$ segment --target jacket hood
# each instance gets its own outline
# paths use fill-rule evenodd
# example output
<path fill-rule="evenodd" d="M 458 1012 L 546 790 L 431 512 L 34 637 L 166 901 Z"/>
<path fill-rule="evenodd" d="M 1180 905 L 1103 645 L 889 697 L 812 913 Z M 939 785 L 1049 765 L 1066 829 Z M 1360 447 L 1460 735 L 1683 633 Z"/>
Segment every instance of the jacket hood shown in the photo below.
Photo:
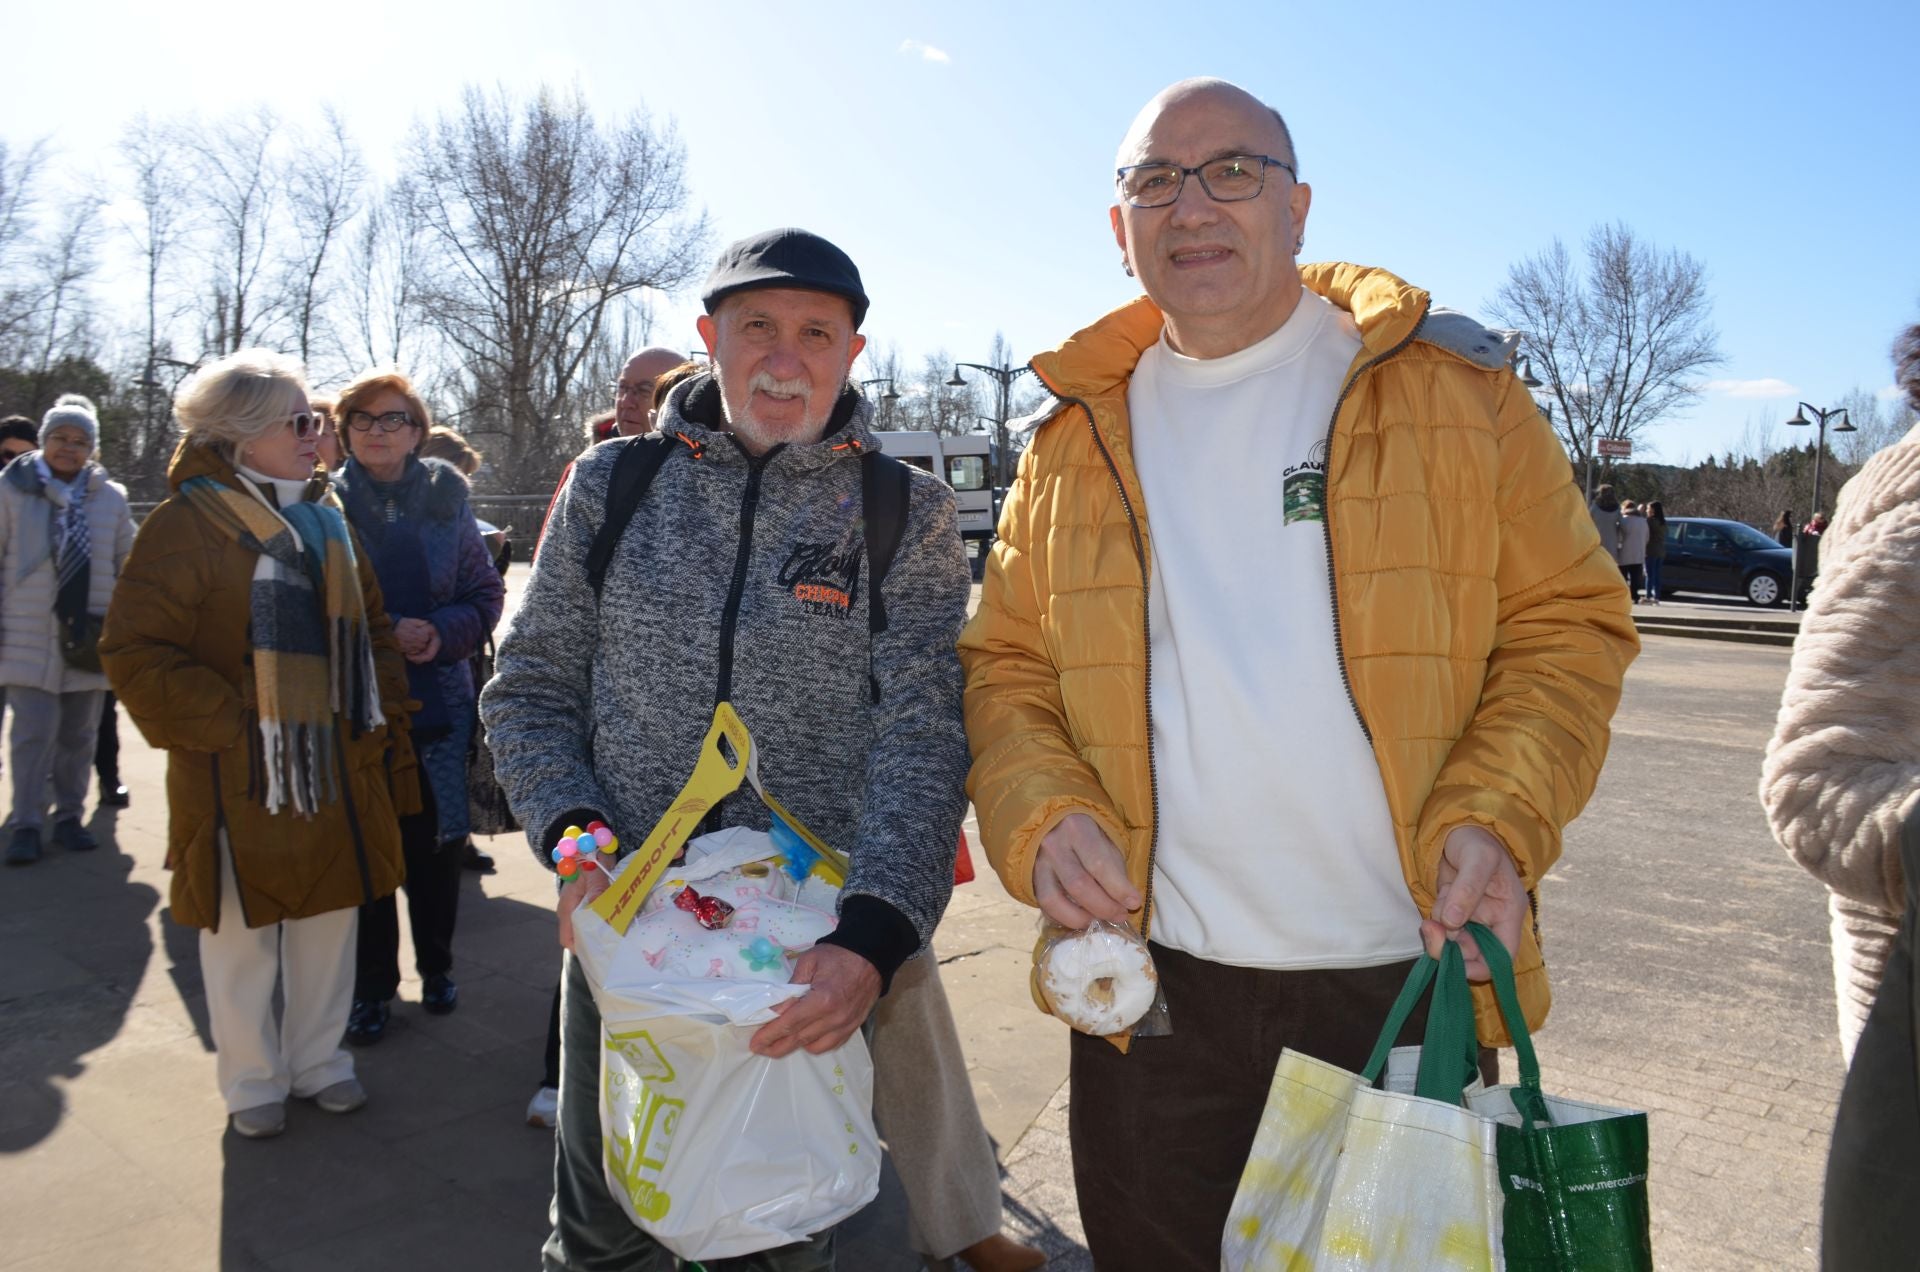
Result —
<path fill-rule="evenodd" d="M 1357 363 L 1379 357 L 1418 337 L 1490 369 L 1504 363 L 1517 343 L 1517 333 L 1495 331 L 1456 311 L 1432 309 L 1430 295 L 1382 268 L 1328 261 L 1300 267 L 1304 286 L 1353 316 L 1364 344 Z M 1094 397 L 1122 390 L 1142 354 L 1159 340 L 1165 318 L 1150 298 L 1143 296 L 1107 314 L 1054 350 L 1033 358 L 1033 369 L 1056 397 Z"/>
<path fill-rule="evenodd" d="M 745 465 L 748 456 L 727 427 L 718 384 L 711 372 L 692 377 L 674 388 L 662 408 L 657 425 L 658 431 L 687 445 L 698 457 Z M 803 444 L 786 443 L 777 448 L 782 464 L 801 468 L 817 468 L 843 458 L 855 457 L 875 446 L 871 426 L 873 405 L 850 385 L 843 387 L 830 416 L 825 433 L 819 442 Z"/>
<path fill-rule="evenodd" d="M 182 439 L 169 462 L 167 477 L 170 492 L 177 493 L 184 482 L 196 477 L 207 477 L 223 485 L 232 486 L 237 482 L 236 468 L 231 462 L 221 457 L 213 448 Z M 325 470 L 317 468 L 307 490 L 306 499 L 316 499 L 329 488 L 330 482 Z"/>

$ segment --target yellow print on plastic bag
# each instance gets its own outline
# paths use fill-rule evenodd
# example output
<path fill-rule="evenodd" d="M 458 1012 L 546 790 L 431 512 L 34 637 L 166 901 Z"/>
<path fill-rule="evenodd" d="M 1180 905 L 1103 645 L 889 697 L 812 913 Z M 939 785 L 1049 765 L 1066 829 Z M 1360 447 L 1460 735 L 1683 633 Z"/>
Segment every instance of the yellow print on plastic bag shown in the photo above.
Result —
<path fill-rule="evenodd" d="M 635 1214 L 648 1221 L 662 1220 L 671 1210 L 672 1196 L 658 1186 L 657 1179 L 664 1166 L 684 1108 L 684 1101 L 662 1095 L 656 1086 L 673 1080 L 673 1071 L 645 1030 L 607 1036 L 603 1069 L 604 1098 L 611 1125 L 603 1147 L 609 1174 L 620 1182 L 632 1203 Z"/>

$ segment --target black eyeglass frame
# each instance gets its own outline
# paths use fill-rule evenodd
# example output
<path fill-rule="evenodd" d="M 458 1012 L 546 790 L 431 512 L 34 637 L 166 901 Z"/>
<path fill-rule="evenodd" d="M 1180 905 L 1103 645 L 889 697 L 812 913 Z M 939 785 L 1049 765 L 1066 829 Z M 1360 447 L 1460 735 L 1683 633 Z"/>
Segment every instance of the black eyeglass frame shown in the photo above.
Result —
<path fill-rule="evenodd" d="M 1169 206 L 1178 201 L 1188 176 L 1197 177 L 1205 194 L 1216 202 L 1249 201 L 1263 194 L 1266 172 L 1269 167 L 1279 167 L 1297 182 L 1297 173 L 1293 164 L 1266 155 L 1244 154 L 1219 156 L 1200 165 L 1189 167 L 1170 162 L 1152 162 L 1126 166 L 1116 169 L 1116 186 L 1127 203 L 1135 208 L 1152 209 Z M 1223 197 L 1215 193 L 1203 172 L 1206 167 L 1235 161 L 1260 163 L 1260 181 L 1252 192 L 1244 196 Z M 1142 203 L 1126 192 L 1127 173 L 1144 169 L 1171 170 L 1179 173 L 1179 178 L 1170 197 L 1161 202 Z"/>
<path fill-rule="evenodd" d="M 417 425 L 409 413 L 402 411 L 385 412 L 377 416 L 363 410 L 354 409 L 347 412 L 346 421 L 349 428 L 356 432 L 365 433 L 373 431 L 377 427 L 382 434 L 396 433 L 405 428 Z"/>

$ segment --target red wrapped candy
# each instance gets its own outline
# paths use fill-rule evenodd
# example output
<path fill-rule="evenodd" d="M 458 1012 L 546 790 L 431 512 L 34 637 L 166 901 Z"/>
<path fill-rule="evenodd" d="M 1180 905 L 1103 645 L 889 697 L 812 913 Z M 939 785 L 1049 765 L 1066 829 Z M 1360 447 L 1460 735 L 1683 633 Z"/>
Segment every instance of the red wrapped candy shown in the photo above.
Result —
<path fill-rule="evenodd" d="M 689 885 L 674 896 L 674 903 L 676 907 L 692 914 L 701 925 L 710 930 L 717 930 L 727 926 L 734 914 L 734 906 L 720 898 L 701 896 Z"/>

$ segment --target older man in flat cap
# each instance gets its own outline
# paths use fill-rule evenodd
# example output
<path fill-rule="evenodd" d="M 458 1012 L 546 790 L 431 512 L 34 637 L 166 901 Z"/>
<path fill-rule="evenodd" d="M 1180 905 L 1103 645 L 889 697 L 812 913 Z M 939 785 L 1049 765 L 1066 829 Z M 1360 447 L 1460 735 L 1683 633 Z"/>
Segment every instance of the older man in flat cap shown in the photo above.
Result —
<path fill-rule="evenodd" d="M 970 585 L 951 489 L 892 460 L 880 474 L 896 484 L 889 515 L 870 511 L 870 406 L 847 384 L 868 303 L 856 266 L 839 248 L 809 232 L 783 228 L 740 241 L 723 252 L 708 281 L 699 327 L 714 367 L 674 389 L 661 412 L 659 438 L 613 439 L 582 456 L 557 498 L 525 600 L 499 648 L 498 670 L 481 703 L 501 781 L 541 861 L 567 825 L 602 820 L 637 848 L 694 766 L 717 701 L 730 701 L 755 731 L 762 777 L 807 825 L 852 858 L 837 930 L 797 961 L 792 978 L 810 989 L 752 1038 L 753 1049 L 771 1057 L 835 1049 L 861 1027 L 898 968 L 925 946 L 949 899 L 967 763 L 956 644 Z M 542 1254 L 546 1269 L 670 1269 L 672 1257 L 626 1219 L 604 1182 L 598 1108 L 600 1020 L 578 962 L 566 959 L 554 1230 Z M 705 1266 L 791 1270 L 832 1267 L 831 1231 L 803 1243 Z M 769 826 L 769 812 L 746 789 L 712 809 L 701 829 Z M 893 525 L 882 609 L 870 606 L 874 518 Z M 560 893 L 562 944 L 570 942 L 570 914 L 605 886 L 605 873 L 583 873 Z M 653 459 L 637 491 L 632 464 L 645 447 Z"/>

